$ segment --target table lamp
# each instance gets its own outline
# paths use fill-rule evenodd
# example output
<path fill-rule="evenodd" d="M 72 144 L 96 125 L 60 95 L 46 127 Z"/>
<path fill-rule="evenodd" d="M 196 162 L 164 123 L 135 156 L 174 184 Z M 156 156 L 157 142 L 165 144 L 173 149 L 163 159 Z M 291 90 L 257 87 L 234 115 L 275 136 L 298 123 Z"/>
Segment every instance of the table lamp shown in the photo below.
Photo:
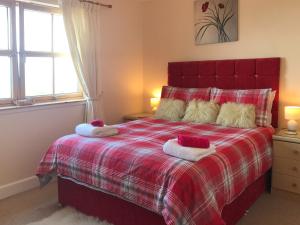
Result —
<path fill-rule="evenodd" d="M 154 97 L 150 99 L 150 104 L 153 112 L 156 111 L 158 106 L 160 102 L 160 98 Z"/>
<path fill-rule="evenodd" d="M 286 134 L 292 135 L 296 135 L 297 134 L 298 124 L 296 120 L 300 120 L 300 107 L 298 106 L 286 106 L 285 109 L 285 119 L 289 120 L 288 121 L 287 125 L 287 129 Z"/>

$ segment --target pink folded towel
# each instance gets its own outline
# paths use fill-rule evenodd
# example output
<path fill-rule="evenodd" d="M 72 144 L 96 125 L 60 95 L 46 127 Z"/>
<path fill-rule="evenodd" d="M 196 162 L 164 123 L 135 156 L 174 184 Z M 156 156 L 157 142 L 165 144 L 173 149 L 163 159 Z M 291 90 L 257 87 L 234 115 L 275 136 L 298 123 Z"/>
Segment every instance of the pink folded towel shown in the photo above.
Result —
<path fill-rule="evenodd" d="M 95 127 L 103 127 L 104 125 L 104 121 L 102 120 L 93 120 L 90 124 Z"/>
<path fill-rule="evenodd" d="M 210 147 L 210 143 L 208 139 L 206 138 L 202 138 L 197 136 L 193 136 L 189 135 L 179 134 L 178 137 L 178 144 L 179 144 L 185 147 L 202 148 L 206 149 Z"/>

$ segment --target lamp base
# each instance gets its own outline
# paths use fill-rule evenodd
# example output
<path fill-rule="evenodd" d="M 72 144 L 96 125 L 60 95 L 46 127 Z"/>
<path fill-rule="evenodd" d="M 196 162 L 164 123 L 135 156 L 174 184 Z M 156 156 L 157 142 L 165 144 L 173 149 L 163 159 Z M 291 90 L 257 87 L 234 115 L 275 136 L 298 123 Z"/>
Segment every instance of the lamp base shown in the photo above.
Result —
<path fill-rule="evenodd" d="M 296 135 L 297 134 L 298 124 L 295 120 L 289 120 L 287 125 L 287 129 L 286 134 L 292 135 Z"/>
<path fill-rule="evenodd" d="M 287 135 L 297 135 L 297 132 L 296 131 L 292 131 L 286 130 L 283 132 Z"/>

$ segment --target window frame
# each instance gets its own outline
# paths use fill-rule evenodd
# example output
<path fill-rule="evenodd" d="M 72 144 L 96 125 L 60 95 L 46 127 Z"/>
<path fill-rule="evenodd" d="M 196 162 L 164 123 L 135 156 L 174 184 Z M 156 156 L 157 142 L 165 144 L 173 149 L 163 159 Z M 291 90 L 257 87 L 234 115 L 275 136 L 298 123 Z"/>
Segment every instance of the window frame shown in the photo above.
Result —
<path fill-rule="evenodd" d="M 53 47 L 53 35 L 52 38 L 52 47 L 51 52 L 33 51 L 25 51 L 25 45 L 24 14 L 25 10 L 31 10 L 49 13 L 54 14 L 61 14 L 61 9 L 57 7 L 46 5 L 38 5 L 34 3 L 19 2 L 15 1 L 4 0 L 0 0 L 0 5 L 2 5 L 9 8 L 10 16 L 9 26 L 10 30 L 9 37 L 10 45 L 8 50 L 0 50 L 0 56 L 6 56 L 10 57 L 12 70 L 11 75 L 11 98 L 8 99 L 0 98 L 0 107 L 2 106 L 15 105 L 15 101 L 19 100 L 32 99 L 34 103 L 42 103 L 60 101 L 74 100 L 79 99 L 83 99 L 83 93 L 78 81 L 78 92 L 73 93 L 59 94 L 55 94 L 55 81 L 53 80 L 52 88 L 54 94 L 46 95 L 26 96 L 25 87 L 25 63 L 26 57 L 51 57 L 53 61 L 57 57 L 62 57 L 66 55 L 62 53 L 54 52 Z M 17 18 L 19 19 L 19 37 L 17 37 Z M 19 13 L 18 18 L 16 12 L 17 7 L 19 7 L 18 11 Z M 53 34 L 53 18 L 52 20 L 52 36 Z M 17 44 L 19 40 L 19 53 L 18 48 Z M 54 70 L 54 61 L 53 63 L 53 68 Z M 53 79 L 55 77 L 53 72 Z M 19 39 L 17 42 L 17 38 Z"/>
<path fill-rule="evenodd" d="M 6 6 L 9 10 L 9 19 L 8 23 L 9 31 L 8 35 L 9 45 L 7 50 L 0 50 L 0 56 L 2 56 L 9 57 L 10 61 L 11 73 L 11 98 L 0 98 L 0 106 L 13 104 L 14 98 L 18 98 L 18 92 L 16 87 L 18 86 L 18 69 L 17 52 L 16 39 L 14 34 L 16 33 L 16 27 L 15 18 L 16 20 L 15 13 L 15 9 L 14 5 L 15 3 L 8 0 L 1 0 L 0 2 L 1 6 Z"/>

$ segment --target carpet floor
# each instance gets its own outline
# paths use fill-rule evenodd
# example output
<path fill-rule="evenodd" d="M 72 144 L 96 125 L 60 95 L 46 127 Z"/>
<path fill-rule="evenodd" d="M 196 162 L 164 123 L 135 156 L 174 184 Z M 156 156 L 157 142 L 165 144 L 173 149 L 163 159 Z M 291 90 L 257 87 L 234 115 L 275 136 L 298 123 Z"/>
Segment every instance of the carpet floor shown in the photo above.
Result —
<path fill-rule="evenodd" d="M 101 222 L 92 218 L 84 216 L 69 208 L 62 209 L 57 200 L 57 190 L 56 183 L 53 183 L 40 190 L 40 189 L 32 190 L 0 201 L 0 224 L 3 225 L 67 225 L 108 225 L 107 223 Z M 241 220 L 237 225 L 300 225 L 300 195 L 293 194 L 286 192 L 276 190 L 272 190 L 272 194 L 264 193 L 259 200 L 250 208 L 248 213 Z M 57 222 L 57 218 L 61 218 L 61 215 L 71 215 L 69 219 L 63 220 Z M 77 218 L 84 218 L 83 223 L 74 223 L 82 220 Z M 68 222 L 73 221 L 72 224 Z"/>
<path fill-rule="evenodd" d="M 69 207 L 60 210 L 56 212 L 52 215 L 47 218 L 43 219 L 39 221 L 28 224 L 29 225 L 57 225 L 55 224 L 64 225 L 113 225 L 103 221 L 101 221 L 95 218 L 88 216 L 85 215 Z"/>

